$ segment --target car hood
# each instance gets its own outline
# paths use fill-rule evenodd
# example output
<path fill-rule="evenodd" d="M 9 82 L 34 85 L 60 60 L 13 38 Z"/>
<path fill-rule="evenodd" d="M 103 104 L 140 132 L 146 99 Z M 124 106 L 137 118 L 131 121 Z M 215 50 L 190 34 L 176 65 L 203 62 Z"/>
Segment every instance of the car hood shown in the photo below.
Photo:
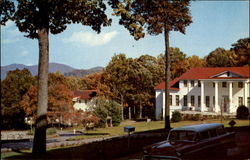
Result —
<path fill-rule="evenodd" d="M 176 156 L 176 150 L 174 146 L 172 145 L 167 141 L 163 141 L 146 147 L 144 149 L 144 154 L 151 155 L 155 155 L 162 156 L 160 155 L 169 156 Z"/>

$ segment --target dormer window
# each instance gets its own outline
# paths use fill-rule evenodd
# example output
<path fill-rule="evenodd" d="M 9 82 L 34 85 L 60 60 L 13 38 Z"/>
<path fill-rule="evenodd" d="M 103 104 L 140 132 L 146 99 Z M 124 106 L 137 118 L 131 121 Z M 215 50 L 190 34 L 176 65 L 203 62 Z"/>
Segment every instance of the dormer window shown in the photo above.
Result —
<path fill-rule="evenodd" d="M 227 72 L 227 77 L 230 77 L 230 72 Z"/>

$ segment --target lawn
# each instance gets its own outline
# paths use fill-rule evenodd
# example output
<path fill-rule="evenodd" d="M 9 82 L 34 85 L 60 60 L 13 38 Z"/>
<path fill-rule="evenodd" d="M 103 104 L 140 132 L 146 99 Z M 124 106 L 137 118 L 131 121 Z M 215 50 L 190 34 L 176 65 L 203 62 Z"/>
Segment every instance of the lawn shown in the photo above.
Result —
<path fill-rule="evenodd" d="M 135 127 L 135 132 L 141 132 L 151 130 L 160 129 L 164 128 L 164 121 L 159 121 L 143 122 L 127 121 L 123 121 L 120 125 L 116 127 L 106 128 L 97 128 L 91 131 L 85 131 L 86 135 L 83 135 L 70 138 L 69 140 L 76 140 L 88 138 L 104 137 L 111 136 L 125 135 L 128 134 L 124 132 L 124 127 L 127 126 L 131 126 Z M 229 127 L 229 124 L 228 124 L 230 120 L 223 120 L 225 121 L 217 120 L 206 120 L 202 121 L 180 121 L 182 122 L 171 123 L 171 127 L 174 128 L 182 126 L 195 124 L 208 123 L 223 123 L 225 127 Z M 249 121 L 247 120 L 235 120 L 236 124 L 235 127 L 240 126 L 247 126 L 249 125 Z"/>
<path fill-rule="evenodd" d="M 87 139 L 92 138 L 103 137 L 114 136 L 125 135 L 128 133 L 125 133 L 123 127 L 126 126 L 131 126 L 135 127 L 135 132 L 141 132 L 151 130 L 159 129 L 163 129 L 164 127 L 164 121 L 139 122 L 131 121 L 130 121 L 126 120 L 128 121 L 123 121 L 120 125 L 116 127 L 104 128 L 96 128 L 95 130 L 89 131 L 85 131 L 86 135 L 78 136 L 73 137 L 68 140 L 72 140 Z M 188 125 L 206 123 L 222 123 L 226 126 L 224 127 L 229 127 L 228 122 L 229 124 L 229 120 L 225 120 L 221 122 L 220 120 L 205 120 L 203 121 L 183 121 L 175 123 L 171 123 L 171 127 L 173 128 Z M 13 156 L 22 154 L 23 153 L 11 152 L 3 152 L 1 155 L 1 159 L 5 159 L 5 158 Z M 249 126 L 249 120 L 235 120 L 236 122 L 236 127 L 241 126 Z M 27 150 L 23 152 L 29 153 L 32 151 L 28 150 Z M 73 133 L 73 128 L 69 129 L 66 130 L 68 131 L 72 131 Z M 75 129 L 80 130 L 80 127 Z M 51 150 L 53 148 L 51 148 L 47 150 Z"/>

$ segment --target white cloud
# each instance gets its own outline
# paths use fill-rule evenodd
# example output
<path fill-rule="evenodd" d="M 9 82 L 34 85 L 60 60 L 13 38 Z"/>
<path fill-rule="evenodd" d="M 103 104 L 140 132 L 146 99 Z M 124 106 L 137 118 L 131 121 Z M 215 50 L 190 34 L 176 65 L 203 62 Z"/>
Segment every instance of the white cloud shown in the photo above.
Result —
<path fill-rule="evenodd" d="M 22 50 L 20 54 L 22 57 L 26 56 L 30 53 L 26 50 Z"/>
<path fill-rule="evenodd" d="M 1 31 L 2 34 L 1 35 L 2 43 L 13 43 L 21 40 L 22 33 L 21 35 L 21 33 L 15 25 L 15 23 L 14 22 L 9 20 L 9 21 L 6 22 L 5 26 L 2 26 Z"/>
<path fill-rule="evenodd" d="M 74 32 L 70 37 L 70 38 L 62 40 L 65 42 L 77 43 L 86 44 L 90 46 L 98 46 L 103 45 L 111 41 L 111 39 L 115 37 L 118 33 L 117 31 L 114 31 L 110 32 L 97 34 L 89 32 Z"/>

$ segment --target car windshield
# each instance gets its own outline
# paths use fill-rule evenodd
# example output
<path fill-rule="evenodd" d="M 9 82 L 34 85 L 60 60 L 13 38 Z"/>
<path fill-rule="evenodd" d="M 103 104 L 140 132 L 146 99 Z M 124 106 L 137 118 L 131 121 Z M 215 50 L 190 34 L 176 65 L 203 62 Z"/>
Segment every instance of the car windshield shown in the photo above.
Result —
<path fill-rule="evenodd" d="M 169 136 L 168 140 L 172 142 L 179 141 L 194 141 L 196 133 L 195 135 L 195 132 L 191 131 L 171 131 Z"/>

